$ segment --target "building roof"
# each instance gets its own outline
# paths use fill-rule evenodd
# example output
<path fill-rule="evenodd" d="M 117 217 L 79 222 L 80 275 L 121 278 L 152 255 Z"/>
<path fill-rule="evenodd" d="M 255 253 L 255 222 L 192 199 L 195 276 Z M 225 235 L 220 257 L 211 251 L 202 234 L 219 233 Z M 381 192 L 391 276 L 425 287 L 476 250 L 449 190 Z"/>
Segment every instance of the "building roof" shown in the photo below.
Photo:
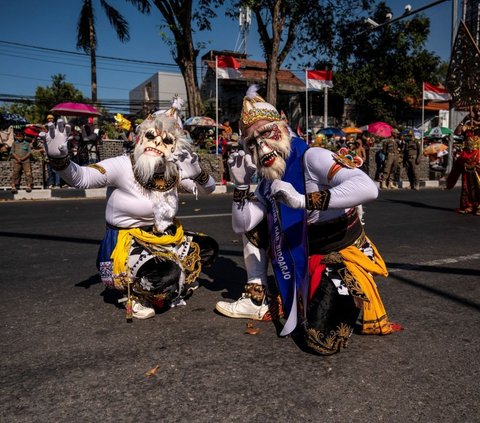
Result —
<path fill-rule="evenodd" d="M 261 83 L 267 80 L 267 66 L 265 62 L 238 58 L 236 59 L 240 64 L 241 66 L 239 70 L 242 76 L 237 80 L 244 80 L 251 82 Z M 305 83 L 293 74 L 292 71 L 280 69 L 277 75 L 277 79 L 280 91 L 285 91 L 296 92 L 305 90 Z M 212 72 L 215 73 L 215 61 L 206 60 L 205 63 Z"/>
<path fill-rule="evenodd" d="M 435 111 L 444 110 L 448 110 L 450 109 L 449 102 L 428 101 L 426 101 L 424 105 L 424 109 L 427 110 Z"/>

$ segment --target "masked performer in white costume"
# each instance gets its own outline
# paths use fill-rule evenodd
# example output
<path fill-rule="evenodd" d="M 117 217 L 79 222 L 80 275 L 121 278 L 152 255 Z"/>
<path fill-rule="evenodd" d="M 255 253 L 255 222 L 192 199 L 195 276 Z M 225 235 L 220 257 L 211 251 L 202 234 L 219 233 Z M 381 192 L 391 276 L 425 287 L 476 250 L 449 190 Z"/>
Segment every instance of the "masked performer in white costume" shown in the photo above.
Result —
<path fill-rule="evenodd" d="M 308 347 L 315 352 L 324 355 L 334 354 L 346 346 L 355 326 L 364 334 L 390 334 L 396 327 L 390 323 L 373 279 L 373 275 L 388 276 L 385 264 L 374 245 L 366 235 L 355 207 L 378 197 L 376 184 L 348 158 L 319 147 L 309 149 L 304 141 L 294 135 L 275 108 L 260 97 L 254 85 L 249 89 L 243 103 L 240 121 L 245 152 L 230 158 L 230 168 L 236 187 L 233 198 L 232 219 L 234 232 L 244 234 L 244 255 L 248 281 L 245 292 L 240 299 L 232 303 L 221 301 L 216 304 L 217 311 L 229 317 L 268 320 L 273 314 L 270 306 L 275 302 L 267 293 L 267 256 L 270 260 L 283 307 L 284 325 L 280 335 L 284 336 L 293 332 L 302 334 Z M 249 192 L 250 178 L 256 170 L 261 179 L 254 194 Z"/>
<path fill-rule="evenodd" d="M 70 161 L 67 154 L 66 142 L 70 128 L 60 120 L 57 125 L 49 124 L 45 139 L 49 159 L 52 166 L 69 185 L 79 188 L 92 188 L 107 187 L 105 218 L 107 229 L 98 254 L 97 265 L 102 281 L 107 287 L 119 290 L 126 294 L 127 318 L 134 317 L 142 319 L 153 317 L 156 309 L 162 309 L 184 303 L 184 299 L 196 285 L 195 281 L 201 270 L 201 265 L 212 261 L 218 250 L 218 245 L 210 238 L 204 235 L 185 231 L 176 217 L 178 206 L 178 190 L 208 194 L 215 190 L 215 182 L 199 165 L 198 158 L 191 150 L 178 116 L 182 101 L 175 98 L 172 108 L 162 115 L 146 118 L 137 130 L 137 143 L 132 154 L 107 159 L 92 165 L 81 167 Z"/>

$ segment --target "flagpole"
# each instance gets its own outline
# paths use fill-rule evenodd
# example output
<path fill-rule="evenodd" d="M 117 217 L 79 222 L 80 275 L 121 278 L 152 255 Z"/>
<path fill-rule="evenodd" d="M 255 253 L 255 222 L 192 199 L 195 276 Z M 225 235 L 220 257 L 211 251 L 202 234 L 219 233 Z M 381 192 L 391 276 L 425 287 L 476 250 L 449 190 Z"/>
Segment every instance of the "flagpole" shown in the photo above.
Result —
<path fill-rule="evenodd" d="M 423 154 L 423 148 L 424 140 L 423 142 L 424 130 L 424 113 L 425 99 L 424 94 L 425 96 L 424 83 L 423 81 L 422 84 L 422 116 L 421 121 L 422 119 L 421 126 L 421 135 L 420 150 L 420 154 Z"/>
<path fill-rule="evenodd" d="M 308 116 L 309 111 L 308 108 L 308 76 L 307 72 L 308 72 L 306 69 L 305 74 L 306 92 L 306 129 L 307 145 L 308 143 L 308 125 L 309 127 Z"/>
<path fill-rule="evenodd" d="M 215 66 L 216 86 L 216 103 L 215 101 L 216 107 L 216 136 L 215 140 L 216 150 L 216 155 L 218 155 L 218 124 L 219 120 L 218 111 L 218 56 L 216 56 L 215 59 Z"/>
<path fill-rule="evenodd" d="M 328 88 L 326 85 L 324 88 L 324 127 L 325 129 L 328 125 L 327 126 L 328 116 Z"/>

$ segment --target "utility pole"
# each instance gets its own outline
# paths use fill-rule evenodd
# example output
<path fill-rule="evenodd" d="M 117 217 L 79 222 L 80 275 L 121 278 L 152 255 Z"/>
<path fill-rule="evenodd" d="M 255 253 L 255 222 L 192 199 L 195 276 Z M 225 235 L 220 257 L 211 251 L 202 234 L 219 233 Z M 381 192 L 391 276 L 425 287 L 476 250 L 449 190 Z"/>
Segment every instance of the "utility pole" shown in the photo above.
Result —
<path fill-rule="evenodd" d="M 237 45 L 235 51 L 240 53 L 247 54 L 247 39 L 250 27 L 251 21 L 251 11 L 249 6 L 241 6 L 239 10 L 239 28 L 240 26 L 239 41 L 237 38 Z"/>

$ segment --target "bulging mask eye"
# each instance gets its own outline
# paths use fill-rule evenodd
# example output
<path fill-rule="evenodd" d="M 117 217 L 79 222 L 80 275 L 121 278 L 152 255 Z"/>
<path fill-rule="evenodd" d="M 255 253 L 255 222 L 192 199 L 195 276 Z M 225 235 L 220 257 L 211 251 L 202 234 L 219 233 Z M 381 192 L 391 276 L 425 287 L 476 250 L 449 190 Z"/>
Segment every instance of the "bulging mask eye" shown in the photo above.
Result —
<path fill-rule="evenodd" d="M 152 140 L 156 138 L 156 136 L 153 130 L 150 130 L 145 133 L 145 137 L 150 140 Z"/>
<path fill-rule="evenodd" d="M 163 140 L 163 143 L 166 145 L 170 145 L 174 144 L 174 140 L 173 137 L 167 135 Z"/>

